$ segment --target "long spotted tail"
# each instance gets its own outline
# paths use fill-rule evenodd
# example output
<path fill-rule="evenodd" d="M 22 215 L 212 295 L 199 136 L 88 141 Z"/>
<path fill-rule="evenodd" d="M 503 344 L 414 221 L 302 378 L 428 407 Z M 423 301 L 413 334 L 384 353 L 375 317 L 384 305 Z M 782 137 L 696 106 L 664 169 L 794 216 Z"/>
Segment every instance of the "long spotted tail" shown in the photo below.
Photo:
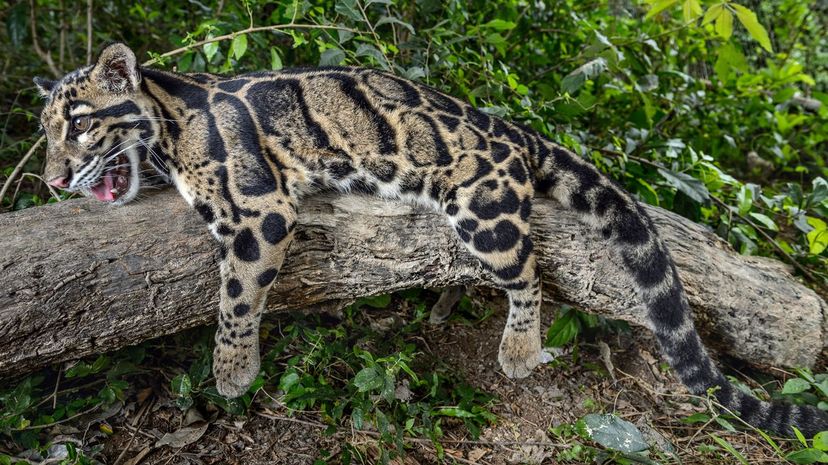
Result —
<path fill-rule="evenodd" d="M 694 326 L 686 296 L 670 254 L 657 234 L 652 221 L 644 210 L 630 195 L 614 185 L 593 166 L 574 154 L 546 140 L 537 138 L 537 145 L 533 146 L 536 180 L 539 190 L 554 197 L 565 206 L 580 213 L 585 222 L 593 226 L 616 245 L 624 264 L 634 280 L 638 292 L 647 312 L 647 318 L 667 359 L 683 383 L 695 394 L 703 394 L 710 388 L 718 386 L 717 400 L 731 410 L 739 413 L 742 419 L 753 426 L 787 436 L 794 435 L 791 427 L 795 426 L 808 437 L 820 431 L 828 430 L 828 415 L 818 409 L 787 404 L 762 402 L 738 390 L 728 381 L 714 364 L 703 345 Z"/>

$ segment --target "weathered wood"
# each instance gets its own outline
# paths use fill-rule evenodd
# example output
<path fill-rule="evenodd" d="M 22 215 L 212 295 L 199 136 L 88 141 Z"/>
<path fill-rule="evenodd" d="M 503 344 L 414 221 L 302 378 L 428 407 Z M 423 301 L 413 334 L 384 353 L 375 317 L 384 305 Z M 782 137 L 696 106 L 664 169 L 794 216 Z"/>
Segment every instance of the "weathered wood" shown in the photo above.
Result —
<path fill-rule="evenodd" d="M 215 320 L 218 282 L 216 245 L 203 224 L 176 193 L 169 190 L 117 209 L 92 200 L 74 200 L 0 216 L 0 374 L 20 373 L 44 365 L 117 348 Z M 485 275 L 440 215 L 415 207 L 358 196 L 320 196 L 305 201 L 289 259 L 269 297 L 268 310 L 292 309 L 352 300 L 356 297 L 414 287 L 440 287 L 459 284 L 486 284 Z M 674 255 L 705 340 L 714 347 L 758 365 L 812 366 L 823 349 L 826 331 L 825 304 L 815 293 L 795 281 L 781 262 L 738 255 L 707 229 L 659 208 L 648 208 Z M 584 309 L 641 324 L 642 316 L 637 300 L 607 243 L 549 200 L 538 200 L 533 216 L 535 240 L 545 278 L 546 298 L 570 303 Z"/>

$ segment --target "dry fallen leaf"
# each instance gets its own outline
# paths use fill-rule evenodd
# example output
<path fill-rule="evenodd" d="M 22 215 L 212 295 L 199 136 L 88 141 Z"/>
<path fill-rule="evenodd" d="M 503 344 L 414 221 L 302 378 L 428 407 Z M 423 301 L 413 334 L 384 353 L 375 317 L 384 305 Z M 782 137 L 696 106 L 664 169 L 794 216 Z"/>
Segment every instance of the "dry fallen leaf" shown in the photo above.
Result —
<path fill-rule="evenodd" d="M 209 426 L 208 422 L 201 425 L 197 425 L 180 428 L 180 429 L 172 433 L 167 433 L 160 439 L 156 442 L 155 446 L 160 447 L 164 445 L 168 445 L 173 448 L 181 448 L 198 441 L 206 431 Z"/>

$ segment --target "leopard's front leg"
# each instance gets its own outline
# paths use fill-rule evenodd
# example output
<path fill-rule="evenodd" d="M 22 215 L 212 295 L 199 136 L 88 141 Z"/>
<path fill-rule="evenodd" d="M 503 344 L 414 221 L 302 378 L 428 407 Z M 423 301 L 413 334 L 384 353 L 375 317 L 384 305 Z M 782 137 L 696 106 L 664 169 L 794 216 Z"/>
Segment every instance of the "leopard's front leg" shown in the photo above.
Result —
<path fill-rule="evenodd" d="M 267 293 L 277 276 L 292 238 L 292 232 L 295 221 L 295 209 L 287 199 L 279 199 L 283 202 L 268 202 L 268 207 L 255 217 L 242 217 L 239 223 L 231 226 L 221 225 L 215 228 L 223 243 L 223 257 L 220 267 L 221 277 L 220 306 L 213 361 L 213 371 L 218 392 L 226 397 L 233 398 L 243 395 L 257 376 L 260 368 L 259 345 L 259 323 L 266 301 Z"/>

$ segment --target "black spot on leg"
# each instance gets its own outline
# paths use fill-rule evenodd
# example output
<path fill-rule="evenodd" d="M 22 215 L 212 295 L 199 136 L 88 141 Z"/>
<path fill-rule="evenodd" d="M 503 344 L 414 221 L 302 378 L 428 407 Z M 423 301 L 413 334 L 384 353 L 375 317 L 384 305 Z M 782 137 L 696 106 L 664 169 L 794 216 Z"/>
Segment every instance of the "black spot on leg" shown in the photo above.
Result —
<path fill-rule="evenodd" d="M 250 306 L 247 304 L 238 304 L 234 307 L 233 312 L 236 317 L 242 317 L 246 315 L 250 310 Z"/>
<path fill-rule="evenodd" d="M 200 215 L 207 224 L 215 222 L 215 215 L 212 208 L 208 205 L 200 202 L 195 202 L 195 209 Z"/>
<path fill-rule="evenodd" d="M 507 220 L 502 220 L 496 224 L 493 229 L 488 229 L 477 232 L 474 237 L 474 243 L 475 249 L 481 252 L 487 253 L 495 251 L 507 251 L 514 247 L 522 235 L 514 224 Z"/>
<path fill-rule="evenodd" d="M 233 298 L 236 298 L 240 296 L 243 290 L 241 283 L 237 278 L 231 278 L 227 284 L 227 295 Z"/>
<path fill-rule="evenodd" d="M 278 213 L 268 213 L 262 222 L 261 229 L 265 240 L 272 244 L 277 244 L 288 235 L 288 228 L 284 216 Z"/>
<path fill-rule="evenodd" d="M 259 259 L 260 257 L 259 245 L 250 228 L 244 228 L 235 237 L 233 246 L 235 255 L 240 259 L 244 261 L 254 261 Z"/>
<path fill-rule="evenodd" d="M 260 287 L 264 287 L 270 285 L 278 275 L 278 270 L 274 268 L 270 268 L 263 272 L 258 276 L 257 281 Z"/>

